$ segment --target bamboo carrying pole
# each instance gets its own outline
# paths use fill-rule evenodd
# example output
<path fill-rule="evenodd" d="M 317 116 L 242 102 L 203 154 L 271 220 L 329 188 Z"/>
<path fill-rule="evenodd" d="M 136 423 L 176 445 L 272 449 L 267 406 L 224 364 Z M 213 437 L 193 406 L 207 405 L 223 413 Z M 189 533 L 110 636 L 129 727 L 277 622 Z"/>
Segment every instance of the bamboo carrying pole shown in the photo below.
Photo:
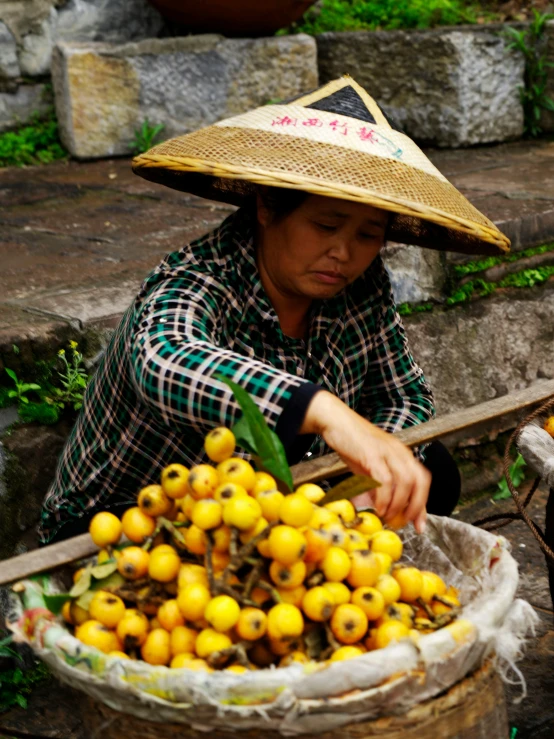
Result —
<path fill-rule="evenodd" d="M 398 432 L 394 435 L 410 447 L 471 430 L 476 433 L 490 422 L 499 418 L 530 410 L 554 394 L 554 379 L 537 383 L 533 386 L 457 412 L 443 416 L 428 422 Z M 5 560 L 0 564 L 0 585 L 4 585 L 44 571 L 50 570 L 96 553 L 98 549 L 87 533 L 64 541 Z M 347 467 L 336 453 L 295 465 L 292 469 L 295 485 L 326 479 L 348 471 Z"/>

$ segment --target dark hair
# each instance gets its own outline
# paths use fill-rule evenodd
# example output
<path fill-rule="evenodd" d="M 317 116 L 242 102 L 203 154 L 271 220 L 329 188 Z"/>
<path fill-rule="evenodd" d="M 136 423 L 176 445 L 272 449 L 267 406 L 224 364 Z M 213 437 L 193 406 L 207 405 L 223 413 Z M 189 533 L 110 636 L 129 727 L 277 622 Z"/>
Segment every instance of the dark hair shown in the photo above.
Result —
<path fill-rule="evenodd" d="M 299 190 L 289 189 L 274 187 L 260 187 L 257 191 L 261 198 L 266 208 L 270 211 L 273 222 L 278 222 L 282 220 L 302 205 L 305 200 L 309 197 L 309 193 Z"/>

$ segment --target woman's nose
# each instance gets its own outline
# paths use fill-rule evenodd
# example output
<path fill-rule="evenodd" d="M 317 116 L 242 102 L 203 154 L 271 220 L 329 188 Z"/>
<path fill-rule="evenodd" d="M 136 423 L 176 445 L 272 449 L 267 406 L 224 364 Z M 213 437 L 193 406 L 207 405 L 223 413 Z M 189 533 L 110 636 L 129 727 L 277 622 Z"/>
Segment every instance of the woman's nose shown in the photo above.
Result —
<path fill-rule="evenodd" d="M 334 239 L 329 252 L 329 256 L 338 260 L 339 261 L 348 261 L 350 257 L 350 247 L 348 238 L 339 235 Z"/>

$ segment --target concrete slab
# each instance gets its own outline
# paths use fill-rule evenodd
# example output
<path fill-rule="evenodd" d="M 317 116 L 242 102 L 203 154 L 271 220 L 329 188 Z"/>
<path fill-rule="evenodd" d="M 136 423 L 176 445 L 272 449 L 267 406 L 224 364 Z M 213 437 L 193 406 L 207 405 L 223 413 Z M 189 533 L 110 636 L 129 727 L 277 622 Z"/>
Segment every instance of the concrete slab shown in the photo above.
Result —
<path fill-rule="evenodd" d="M 522 141 L 490 147 L 467 150 L 431 150 L 427 152 L 433 162 L 440 170 L 474 205 L 496 223 L 501 230 L 512 240 L 512 248 L 517 250 L 554 240 L 554 141 L 545 139 L 538 141 Z M 454 261 L 464 261 L 464 257 L 460 255 L 448 255 Z"/>

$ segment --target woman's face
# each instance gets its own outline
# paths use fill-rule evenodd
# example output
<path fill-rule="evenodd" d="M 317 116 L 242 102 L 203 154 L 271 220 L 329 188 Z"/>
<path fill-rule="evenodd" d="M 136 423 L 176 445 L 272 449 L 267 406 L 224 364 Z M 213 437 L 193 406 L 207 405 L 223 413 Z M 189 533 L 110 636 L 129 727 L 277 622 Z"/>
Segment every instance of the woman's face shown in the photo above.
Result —
<path fill-rule="evenodd" d="M 258 247 L 258 258 L 262 261 L 264 269 L 273 284 L 282 294 L 313 299 L 331 298 L 362 275 L 379 253 L 384 243 L 389 214 L 373 206 L 315 195 L 310 195 L 291 213 L 280 220 L 272 221 L 272 214 L 258 198 L 258 219 L 261 229 Z"/>

